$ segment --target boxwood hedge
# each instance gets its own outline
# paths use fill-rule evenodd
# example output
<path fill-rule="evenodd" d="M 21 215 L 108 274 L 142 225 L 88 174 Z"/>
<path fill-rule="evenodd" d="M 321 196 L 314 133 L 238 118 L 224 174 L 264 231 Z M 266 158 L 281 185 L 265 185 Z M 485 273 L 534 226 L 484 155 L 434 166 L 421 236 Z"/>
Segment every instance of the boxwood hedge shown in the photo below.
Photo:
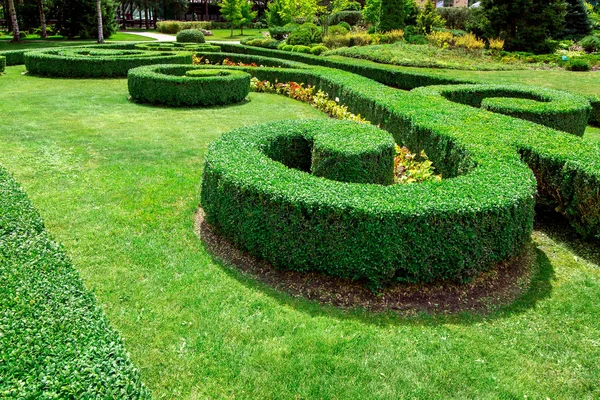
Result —
<path fill-rule="evenodd" d="M 141 42 L 143 43 L 136 44 L 135 48 L 140 50 L 171 51 L 182 51 L 205 52 L 219 52 L 222 50 L 219 46 L 208 44 L 187 43 L 167 42 Z"/>
<path fill-rule="evenodd" d="M 531 232 L 537 180 L 539 194 L 556 205 L 583 235 L 598 235 L 600 231 L 600 144 L 533 123 L 451 102 L 444 97 L 397 90 L 357 75 L 322 67 L 300 68 L 247 68 L 240 68 L 263 80 L 294 81 L 314 85 L 342 103 L 392 134 L 396 142 L 414 149 L 424 149 L 445 177 L 443 182 L 388 186 L 336 182 L 291 169 L 271 159 L 260 144 L 260 136 L 272 131 L 275 136 L 289 128 L 278 124 L 240 130 L 225 136 L 210 147 L 205 164 L 202 199 L 207 221 L 229 238 L 254 254 L 267 259 L 278 266 L 302 270 L 315 269 L 350 278 L 364 278 L 376 285 L 392 279 L 419 281 L 467 277 L 521 251 Z"/>
<path fill-rule="evenodd" d="M 170 106 L 209 106 L 230 104 L 242 101 L 247 97 L 250 89 L 250 74 L 240 71 L 208 68 L 203 66 L 169 65 L 152 65 L 133 69 L 129 71 L 128 78 L 129 93 L 134 101 L 155 104 L 162 104 Z"/>
<path fill-rule="evenodd" d="M 5 71 L 6 63 L 6 58 L 4 56 L 0 56 L 0 73 Z"/>
<path fill-rule="evenodd" d="M 24 57 L 27 70 L 32 74 L 42 76 L 76 78 L 122 77 L 127 75 L 128 70 L 139 66 L 157 64 L 192 64 L 192 52 L 163 52 L 98 48 L 90 48 L 66 48 L 27 52 Z"/>
<path fill-rule="evenodd" d="M 334 68 L 354 73 L 369 78 L 386 85 L 406 90 L 411 90 L 418 87 L 437 85 L 458 84 L 476 84 L 480 81 L 445 77 L 425 72 L 419 73 L 389 65 L 372 63 L 357 59 L 345 59 L 337 57 L 323 57 L 255 47 L 236 44 L 224 43 L 219 44 L 224 52 L 253 55 L 290 60 L 308 64 Z M 589 100 L 593 109 L 590 118 L 590 123 L 600 124 L 600 102 L 596 96 Z"/>
<path fill-rule="evenodd" d="M 62 399 L 141 399 L 151 397 L 141 382 L 138 370 L 133 366 L 118 334 L 109 324 L 93 295 L 86 290 L 77 272 L 62 248 L 46 232 L 42 219 L 18 185 L 5 169 L 0 166 L 0 398 L 29 399 L 51 398 Z"/>
<path fill-rule="evenodd" d="M 519 85 L 447 85 L 443 86 L 433 86 L 415 89 L 417 93 L 442 96 L 451 101 L 475 107 L 480 107 L 487 110 L 535 122 L 555 129 L 582 136 L 585 131 L 591 109 L 590 103 L 585 97 L 572 94 L 567 92 L 535 87 Z"/>

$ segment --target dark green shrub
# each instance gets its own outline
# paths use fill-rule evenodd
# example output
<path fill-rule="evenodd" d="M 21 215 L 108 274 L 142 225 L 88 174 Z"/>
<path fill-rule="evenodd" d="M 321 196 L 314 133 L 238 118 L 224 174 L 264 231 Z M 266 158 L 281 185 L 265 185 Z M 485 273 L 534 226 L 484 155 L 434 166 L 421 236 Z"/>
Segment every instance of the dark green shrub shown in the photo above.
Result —
<path fill-rule="evenodd" d="M 592 108 L 591 115 L 590 113 L 589 123 L 596 126 L 600 125 L 600 96 L 589 96 L 588 99 Z"/>
<path fill-rule="evenodd" d="M 282 40 L 289 36 L 290 34 L 296 30 L 299 26 L 298 24 L 288 24 L 282 27 L 273 27 L 269 28 L 269 33 L 271 37 L 277 40 Z"/>
<path fill-rule="evenodd" d="M 283 51 L 290 52 L 293 50 L 294 46 L 292 45 L 284 45 L 282 48 Z"/>
<path fill-rule="evenodd" d="M 332 14 L 329 18 L 329 25 L 335 25 L 341 22 L 345 22 L 352 26 L 358 25 L 362 20 L 363 16 L 361 11 L 342 11 Z"/>
<path fill-rule="evenodd" d="M 382 0 L 380 21 L 377 29 L 382 32 L 388 32 L 390 31 L 404 28 L 405 10 L 405 0 Z"/>
<path fill-rule="evenodd" d="M 592 70 L 590 65 L 587 61 L 580 59 L 571 59 L 566 66 L 566 69 L 570 71 L 578 71 L 583 72 Z"/>
<path fill-rule="evenodd" d="M 150 399 L 150 393 L 142 384 L 138 371 L 132 364 L 120 336 L 111 326 L 94 297 L 85 287 L 77 271 L 62 247 L 54 241 L 45 229 L 42 219 L 20 187 L 4 168 L 0 167 L 0 271 L 2 294 L 0 298 L 0 361 L 0 397 L 7 399 L 124 399 Z"/>
<path fill-rule="evenodd" d="M 290 34 L 286 41 L 289 45 L 308 45 L 312 43 L 312 36 L 310 31 L 306 30 L 298 29 Z"/>
<path fill-rule="evenodd" d="M 581 47 L 588 53 L 591 53 L 600 52 L 600 37 L 594 36 L 587 36 L 581 40 L 580 43 Z"/>
<path fill-rule="evenodd" d="M 209 21 L 181 21 L 168 20 L 164 21 L 157 21 L 157 28 L 158 32 L 162 33 L 171 34 L 176 34 L 185 29 L 203 29 L 207 30 L 212 28 L 213 23 Z"/>
<path fill-rule="evenodd" d="M 27 70 L 33 75 L 74 78 L 103 77 L 115 77 L 126 76 L 130 69 L 145 65 L 160 64 L 192 64 L 192 52 L 164 52 L 133 50 L 108 50 L 104 48 L 91 48 L 75 48 L 34 51 L 27 52 L 24 57 Z"/>
<path fill-rule="evenodd" d="M 292 52 L 296 52 L 300 53 L 311 54 L 311 48 L 310 46 L 298 45 L 294 45 L 292 49 Z"/>
<path fill-rule="evenodd" d="M 219 46 L 205 43 L 205 44 L 182 43 L 172 42 L 153 42 L 149 43 L 143 43 L 135 45 L 135 49 L 151 51 L 178 51 L 201 52 L 219 52 L 221 51 Z"/>
<path fill-rule="evenodd" d="M 200 30 L 196 29 L 185 29 L 178 33 L 176 38 L 177 42 L 182 43 L 205 43 L 205 39 L 204 35 Z"/>
<path fill-rule="evenodd" d="M 436 12 L 446 21 L 445 27 L 454 30 L 466 30 L 466 27 L 469 20 L 469 16 L 470 10 L 468 7 L 442 7 L 440 8 L 436 8 Z"/>
<path fill-rule="evenodd" d="M 250 75 L 244 72 L 232 70 L 224 70 L 218 67 L 175 65 L 171 66 L 163 65 L 149 66 L 132 69 L 128 75 L 128 84 L 129 92 L 133 100 L 139 102 L 172 106 L 209 106 L 222 105 L 240 102 L 247 97 L 250 87 Z"/>
<path fill-rule="evenodd" d="M 342 21 L 337 25 L 342 27 L 344 28 L 348 31 L 352 30 L 351 29 L 351 25 L 344 21 Z"/>
<path fill-rule="evenodd" d="M 0 73 L 3 73 L 5 71 L 6 63 L 6 57 L 2 56 L 0 56 Z"/>
<path fill-rule="evenodd" d="M 316 46 L 315 46 L 310 49 L 310 53 L 314 55 L 319 55 L 329 50 L 326 46 L 320 45 Z"/>

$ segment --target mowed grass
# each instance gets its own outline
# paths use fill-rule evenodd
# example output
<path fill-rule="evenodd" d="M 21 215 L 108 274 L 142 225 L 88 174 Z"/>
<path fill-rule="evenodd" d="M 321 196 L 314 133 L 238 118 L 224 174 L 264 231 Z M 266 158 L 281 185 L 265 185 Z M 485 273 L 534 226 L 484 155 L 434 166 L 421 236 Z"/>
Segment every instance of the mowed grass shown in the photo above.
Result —
<path fill-rule="evenodd" d="M 1 78 L 0 160 L 20 181 L 57 239 L 63 243 L 90 290 L 94 291 L 113 325 L 121 332 L 146 384 L 152 389 L 155 399 L 329 399 L 476 398 L 480 399 L 567 398 L 600 398 L 600 323 L 600 276 L 598 247 L 559 238 L 553 229 L 538 231 L 533 236 L 537 257 L 535 284 L 516 303 L 483 316 L 469 314 L 450 316 L 379 314 L 334 309 L 279 293 L 241 274 L 208 255 L 194 231 L 194 215 L 198 206 L 203 160 L 210 142 L 235 127 L 284 118 L 325 118 L 311 107 L 280 96 L 251 94 L 248 104 L 206 109 L 172 109 L 139 105 L 127 101 L 126 80 L 60 80 L 23 76 L 24 67 L 9 67 Z"/>
<path fill-rule="evenodd" d="M 53 36 L 46 39 L 42 39 L 37 35 L 31 35 L 26 38 L 20 43 L 10 43 L 12 37 L 7 35 L 0 37 L 0 51 L 12 50 L 44 48 L 96 44 L 96 40 L 86 39 L 68 40 L 60 36 Z M 123 41 L 153 41 L 154 39 L 138 35 L 131 33 L 117 32 L 107 39 L 107 43 Z"/>

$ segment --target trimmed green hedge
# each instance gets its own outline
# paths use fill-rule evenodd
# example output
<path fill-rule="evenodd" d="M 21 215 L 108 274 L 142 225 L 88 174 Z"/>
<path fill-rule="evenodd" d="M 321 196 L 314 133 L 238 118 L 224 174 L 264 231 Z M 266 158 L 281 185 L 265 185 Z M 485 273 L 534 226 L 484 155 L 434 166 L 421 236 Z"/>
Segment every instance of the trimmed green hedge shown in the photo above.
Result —
<path fill-rule="evenodd" d="M 32 51 L 30 50 L 10 50 L 8 51 L 0 51 L 0 56 L 2 56 L 6 58 L 6 66 L 9 66 L 20 65 L 24 64 L 24 54 L 29 51 Z"/>
<path fill-rule="evenodd" d="M 278 135 L 290 127 L 276 124 L 242 129 L 226 135 L 210 147 L 206 160 L 201 200 L 208 221 L 227 237 L 255 255 L 267 259 L 278 267 L 302 270 L 318 270 L 355 279 L 368 279 L 374 286 L 396 279 L 415 281 L 464 278 L 491 267 L 494 263 L 519 254 L 530 237 L 533 221 L 537 177 L 539 194 L 556 205 L 582 235 L 600 234 L 600 145 L 533 123 L 451 102 L 443 97 L 396 90 L 356 75 L 327 68 L 240 68 L 263 80 L 294 81 L 314 85 L 367 119 L 392 133 L 396 142 L 417 150 L 424 149 L 445 179 L 441 182 L 389 186 L 343 183 L 317 177 L 273 161 L 261 146 L 261 136 Z"/>
<path fill-rule="evenodd" d="M 2 56 L 0 56 L 0 73 L 4 72 L 5 71 L 6 63 L 6 57 Z"/>
<path fill-rule="evenodd" d="M 130 95 L 134 101 L 155 104 L 162 104 L 170 106 L 209 106 L 222 105 L 240 102 L 246 98 L 250 89 L 250 75 L 241 71 L 216 69 L 203 66 L 169 65 L 156 65 L 137 68 L 130 70 L 128 76 L 128 86 Z"/>
<path fill-rule="evenodd" d="M 567 92 L 535 87 L 519 85 L 447 85 L 443 86 L 431 86 L 413 90 L 421 94 L 442 96 L 451 101 L 475 107 L 480 107 L 489 111 L 495 112 L 534 122 L 559 130 L 580 136 L 584 135 L 591 109 L 590 103 L 585 97 L 572 94 Z"/>
<path fill-rule="evenodd" d="M 140 66 L 158 64 L 192 64 L 192 53 L 186 52 L 163 52 L 131 50 L 85 48 L 70 49 L 55 49 L 29 52 L 25 54 L 25 64 L 28 71 L 34 75 L 56 77 L 79 78 L 117 77 L 126 76 L 129 70 Z"/>
<path fill-rule="evenodd" d="M 208 44 L 187 43 L 167 42 L 144 42 L 139 44 L 135 45 L 135 48 L 140 50 L 169 51 L 181 51 L 204 52 L 219 52 L 222 50 L 219 46 Z"/>
<path fill-rule="evenodd" d="M 110 325 L 94 297 L 85 288 L 79 276 L 65 252 L 46 232 L 41 217 L 15 181 L 4 168 L 0 167 L 0 397 L 19 399 L 55 398 L 60 399 L 105 399 L 109 398 L 146 399 L 151 396 L 140 380 L 138 369 L 133 366 L 118 334 Z"/>
<path fill-rule="evenodd" d="M 589 123 L 596 126 L 600 125 L 600 96 L 590 96 L 588 99 L 592 108 L 591 115 L 590 113 Z"/>

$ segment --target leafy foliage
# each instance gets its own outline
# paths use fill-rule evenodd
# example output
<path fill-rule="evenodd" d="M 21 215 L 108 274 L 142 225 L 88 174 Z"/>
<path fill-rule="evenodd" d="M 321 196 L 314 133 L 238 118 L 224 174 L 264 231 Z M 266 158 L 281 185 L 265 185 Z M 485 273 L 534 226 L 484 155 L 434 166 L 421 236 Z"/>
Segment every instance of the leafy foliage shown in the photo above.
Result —
<path fill-rule="evenodd" d="M 138 370 L 133 366 L 118 334 L 110 325 L 94 297 L 85 288 L 76 270 L 60 245 L 53 241 L 45 229 L 42 219 L 22 190 L 4 168 L 0 167 L 0 317 L 0 397 L 7 399 L 36 398 L 111 398 L 150 399 L 150 393 L 142 384 Z"/>
<path fill-rule="evenodd" d="M 564 38 L 579 39 L 591 33 L 592 29 L 592 25 L 584 0 L 566 0 L 567 8 L 565 18 L 565 26 L 562 35 Z"/>
<path fill-rule="evenodd" d="M 97 14 L 96 10 L 97 0 L 54 0 L 56 8 L 61 10 L 60 17 L 57 23 L 58 31 L 60 35 L 70 38 L 78 37 L 83 38 L 94 38 L 98 36 Z M 103 34 L 105 39 L 110 37 L 114 33 L 118 31 L 116 16 L 117 2 L 113 0 L 102 0 L 103 28 Z"/>
<path fill-rule="evenodd" d="M 422 150 L 418 158 L 416 154 L 411 153 L 407 147 L 395 145 L 394 168 L 394 182 L 405 184 L 431 181 L 436 182 L 442 179 L 441 175 L 435 175 L 432 161 L 427 156 Z"/>
<path fill-rule="evenodd" d="M 132 99 L 138 102 L 174 106 L 214 106 L 242 102 L 247 96 L 250 89 L 250 75 L 241 71 L 223 70 L 219 67 L 213 66 L 158 65 L 142 67 L 131 70 L 128 75 L 128 88 Z"/>
<path fill-rule="evenodd" d="M 383 32 L 386 32 L 398 29 L 404 28 L 405 10 L 405 4 L 404 0 L 382 0 L 381 7 L 381 14 L 378 29 Z"/>
<path fill-rule="evenodd" d="M 205 43 L 205 38 L 203 34 L 200 30 L 196 29 L 187 29 L 179 32 L 176 38 L 177 42 L 182 43 Z"/>

